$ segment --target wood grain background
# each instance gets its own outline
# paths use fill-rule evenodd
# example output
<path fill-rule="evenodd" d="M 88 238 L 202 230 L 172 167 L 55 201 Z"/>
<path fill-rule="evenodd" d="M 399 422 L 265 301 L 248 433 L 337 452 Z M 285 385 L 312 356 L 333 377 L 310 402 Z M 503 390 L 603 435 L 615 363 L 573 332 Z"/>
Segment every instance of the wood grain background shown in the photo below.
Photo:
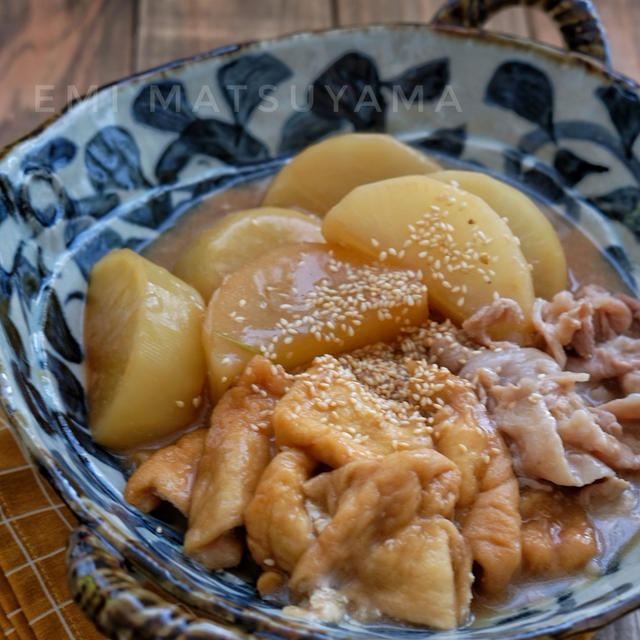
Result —
<path fill-rule="evenodd" d="M 52 113 L 35 111 L 37 87 L 50 99 L 42 103 L 54 113 L 70 99 L 116 79 L 177 58 L 191 55 L 228 43 L 267 37 L 294 31 L 360 23 L 399 21 L 428 22 L 443 0 L 4 0 L 0 0 L 0 67 L 2 74 L 0 97 L 0 147 L 25 134 L 49 117 Z M 640 0 L 594 0 L 609 35 L 615 69 L 640 82 Z M 541 13 L 511 8 L 493 19 L 486 28 L 529 37 L 559 45 L 561 41 L 549 19 Z M 640 614 L 632 614 L 596 634 L 594 640 L 640 640 Z"/>

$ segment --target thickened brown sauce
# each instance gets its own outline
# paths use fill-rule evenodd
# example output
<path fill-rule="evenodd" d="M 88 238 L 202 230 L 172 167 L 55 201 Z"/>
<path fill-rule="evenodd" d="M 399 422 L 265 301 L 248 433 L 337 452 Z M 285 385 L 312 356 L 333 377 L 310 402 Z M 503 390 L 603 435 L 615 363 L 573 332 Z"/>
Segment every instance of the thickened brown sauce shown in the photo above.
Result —
<path fill-rule="evenodd" d="M 578 575 L 545 579 L 523 579 L 511 583 L 498 600 L 489 601 L 476 593 L 473 606 L 474 617 L 480 624 L 484 617 L 498 614 L 507 614 L 535 602 L 537 607 L 544 599 L 556 597 L 577 584 L 596 577 L 632 544 L 636 542 L 640 528 L 640 510 L 631 501 L 607 509 L 590 518 L 598 531 L 601 552 L 597 560 L 593 561 Z M 230 212 L 259 206 L 269 181 L 263 179 L 242 184 L 208 197 L 181 218 L 173 228 L 163 234 L 143 251 L 146 258 L 171 270 L 185 247 L 202 232 Z M 572 289 L 587 283 L 600 285 L 612 291 L 629 291 L 613 266 L 603 255 L 593 240 L 558 212 L 537 202 L 555 228 L 566 253 Z M 146 456 L 143 451 L 131 456 L 137 464 Z M 640 487 L 640 479 L 628 477 L 636 488 Z M 206 421 L 207 410 L 203 410 L 200 426 Z"/>

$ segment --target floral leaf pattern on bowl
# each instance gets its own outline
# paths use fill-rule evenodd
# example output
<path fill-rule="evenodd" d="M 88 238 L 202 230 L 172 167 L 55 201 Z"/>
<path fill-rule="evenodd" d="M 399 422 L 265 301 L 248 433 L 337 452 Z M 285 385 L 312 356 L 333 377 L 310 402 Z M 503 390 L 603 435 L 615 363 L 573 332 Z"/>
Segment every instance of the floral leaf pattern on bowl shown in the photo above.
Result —
<path fill-rule="evenodd" d="M 124 247 L 133 249 L 137 249 L 145 243 L 139 238 L 133 237 L 125 240 L 119 233 L 112 229 L 107 227 L 98 234 L 93 236 L 85 241 L 79 246 L 73 248 L 72 255 L 75 262 L 84 278 L 88 281 L 90 269 L 96 261 L 96 256 L 102 257 L 114 249 Z"/>
<path fill-rule="evenodd" d="M 132 103 L 132 110 L 134 119 L 151 127 L 165 131 L 180 133 L 195 117 L 189 103 L 184 85 L 178 81 L 169 79 L 146 85 L 140 91 Z"/>
<path fill-rule="evenodd" d="M 48 271 L 44 266 L 42 260 L 42 250 L 38 248 L 35 264 L 30 261 L 24 254 L 28 250 L 25 243 L 21 243 L 17 248 L 12 267 L 8 272 L 3 270 L 0 273 L 0 283 L 4 280 L 4 288 L 9 298 L 14 288 L 20 297 L 23 305 L 29 310 L 32 302 L 39 292 L 42 284 L 43 279 L 49 275 Z"/>
<path fill-rule="evenodd" d="M 420 97 L 420 101 L 430 101 L 439 98 L 442 94 L 450 79 L 449 58 L 443 57 L 408 69 L 395 79 L 381 82 L 383 86 L 398 91 L 407 99 L 416 94 Z"/>
<path fill-rule="evenodd" d="M 25 173 L 36 170 L 48 169 L 50 171 L 55 171 L 64 168 L 75 158 L 77 147 L 69 138 L 57 137 L 26 155 L 22 162 L 22 168 Z"/>
<path fill-rule="evenodd" d="M 161 227 L 174 213 L 170 195 L 165 193 L 152 198 L 144 204 L 137 208 L 123 215 L 123 219 L 140 226 L 156 229 Z"/>
<path fill-rule="evenodd" d="M 601 165 L 592 163 L 582 158 L 568 149 L 560 148 L 555 155 L 553 163 L 554 169 L 563 177 L 567 184 L 573 186 L 580 182 L 586 176 L 593 173 L 603 173 L 609 171 L 608 167 Z"/>
<path fill-rule="evenodd" d="M 613 220 L 619 221 L 634 234 L 634 235 L 640 242 L 640 189 L 630 186 L 628 187 L 622 187 L 604 195 L 594 198 L 592 202 L 603 214 Z"/>
<path fill-rule="evenodd" d="M 14 194 L 12 186 L 6 175 L 0 173 L 0 225 L 10 214 L 10 212 L 15 210 Z"/>
<path fill-rule="evenodd" d="M 178 139 L 169 145 L 161 157 L 156 168 L 156 175 L 160 183 L 172 183 L 177 181 L 179 173 L 194 156 L 198 154 L 207 155 L 227 164 L 235 162 L 239 164 L 249 164 L 269 157 L 267 148 L 258 140 L 249 134 L 243 126 L 215 119 L 196 119 L 183 130 Z"/>
<path fill-rule="evenodd" d="M 85 150 L 85 161 L 88 177 L 97 192 L 102 193 L 108 188 L 130 190 L 151 186 L 143 175 L 140 165 L 140 153 L 136 142 L 127 130 L 118 126 L 108 126 L 101 129 L 87 144 Z"/>
<path fill-rule="evenodd" d="M 79 381 L 64 361 L 60 359 L 49 351 L 47 359 L 49 370 L 55 379 L 57 384 L 59 393 L 66 410 L 65 416 L 68 421 L 85 427 L 88 422 L 88 410 L 84 390 Z"/>
<path fill-rule="evenodd" d="M 28 173 L 18 192 L 18 204 L 26 220 L 37 234 L 41 228 L 53 226 L 60 218 L 73 218 L 73 204 L 57 175 L 45 167 Z"/>
<path fill-rule="evenodd" d="M 324 118 L 309 110 L 305 110 L 294 114 L 290 117 L 282 131 L 282 136 L 279 147 L 279 152 L 282 154 L 292 153 L 329 135 L 337 133 L 345 129 L 345 123 L 339 119 L 331 118 Z"/>
<path fill-rule="evenodd" d="M 101 218 L 110 212 L 120 203 L 120 199 L 117 193 L 112 192 L 108 193 L 103 193 L 85 197 L 77 200 L 73 200 L 74 208 L 74 218 L 91 217 L 94 221 Z M 77 234 L 72 234 L 71 240 L 73 240 L 73 236 Z"/>
<path fill-rule="evenodd" d="M 427 152 L 436 152 L 450 157 L 457 158 L 461 157 L 465 149 L 465 143 L 467 135 L 465 124 L 458 127 L 439 129 L 424 138 L 416 140 L 414 144 Z"/>
<path fill-rule="evenodd" d="M 217 81 L 223 96 L 238 125 L 245 126 L 255 110 L 273 91 L 280 84 L 292 76 L 291 69 L 276 57 L 267 53 L 255 55 L 251 54 L 240 57 L 222 66 L 217 73 Z"/>
<path fill-rule="evenodd" d="M 52 290 L 49 294 L 49 300 L 45 315 L 43 328 L 45 336 L 53 349 L 61 356 L 70 362 L 78 364 L 82 362 L 84 355 L 82 349 L 68 327 L 61 304 L 56 291 Z"/>
<path fill-rule="evenodd" d="M 384 129 L 387 102 L 382 90 L 382 84 L 375 61 L 370 57 L 353 50 L 341 56 L 312 81 L 308 91 L 307 100 L 316 114 L 327 119 L 344 119 L 350 122 L 356 131 L 379 131 Z"/>
<path fill-rule="evenodd" d="M 513 111 L 523 118 L 542 127 L 553 140 L 554 136 L 553 130 L 554 94 L 553 86 L 546 73 L 535 66 L 521 61 L 514 60 L 503 63 L 496 70 L 486 89 L 485 100 L 488 104 L 496 105 Z"/>
<path fill-rule="evenodd" d="M 632 92 L 622 87 L 610 86 L 608 87 L 601 87 L 596 90 L 596 94 L 608 110 L 611 120 L 619 134 L 627 158 L 631 158 L 633 154 L 632 147 L 640 132 L 640 98 Z"/>

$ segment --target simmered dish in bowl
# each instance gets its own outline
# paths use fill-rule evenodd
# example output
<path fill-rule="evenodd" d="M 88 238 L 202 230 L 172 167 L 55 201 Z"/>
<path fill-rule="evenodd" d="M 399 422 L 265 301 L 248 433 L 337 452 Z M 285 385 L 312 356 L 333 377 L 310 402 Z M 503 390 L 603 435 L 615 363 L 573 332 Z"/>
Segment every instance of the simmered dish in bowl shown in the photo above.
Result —
<path fill-rule="evenodd" d="M 260 570 L 257 590 L 285 606 L 290 614 L 337 622 L 347 615 L 365 622 L 386 618 L 444 630 L 465 624 L 484 607 L 498 607 L 521 596 L 536 580 L 557 582 L 601 571 L 635 534 L 637 473 L 640 468 L 640 303 L 603 277 L 605 262 L 593 274 L 567 252 L 551 222 L 527 196 L 499 181 L 477 172 L 442 170 L 432 160 L 385 135 L 351 134 L 325 140 L 297 155 L 268 186 L 262 207 L 238 207 L 169 259 L 161 250 L 149 254 L 174 272 L 128 250 L 116 250 L 97 263 L 91 275 L 86 316 L 91 428 L 98 443 L 129 453 L 138 465 L 127 484 L 124 499 L 146 512 L 167 501 L 187 518 L 183 549 L 210 570 L 236 567 L 248 553 Z M 589 245 L 583 237 L 573 250 Z"/>

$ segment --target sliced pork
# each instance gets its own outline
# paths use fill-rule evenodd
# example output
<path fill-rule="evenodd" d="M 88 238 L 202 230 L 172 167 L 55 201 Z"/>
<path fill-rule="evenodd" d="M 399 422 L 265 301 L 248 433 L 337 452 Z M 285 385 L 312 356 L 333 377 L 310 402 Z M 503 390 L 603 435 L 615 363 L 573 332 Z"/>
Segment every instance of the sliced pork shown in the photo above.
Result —
<path fill-rule="evenodd" d="M 575 383 L 583 374 L 563 371 L 553 358 L 534 348 L 522 348 L 515 350 L 487 350 L 474 358 L 462 369 L 461 375 L 475 382 L 485 397 L 488 410 L 501 432 L 512 441 L 516 452 L 515 463 L 520 474 L 550 481 L 563 486 L 583 486 L 599 479 L 614 476 L 613 469 L 628 470 L 640 470 L 640 457 L 609 432 L 613 429 L 610 416 L 604 416 L 602 412 L 592 411 L 575 389 Z M 605 422 L 606 430 L 601 427 L 600 422 Z"/>

